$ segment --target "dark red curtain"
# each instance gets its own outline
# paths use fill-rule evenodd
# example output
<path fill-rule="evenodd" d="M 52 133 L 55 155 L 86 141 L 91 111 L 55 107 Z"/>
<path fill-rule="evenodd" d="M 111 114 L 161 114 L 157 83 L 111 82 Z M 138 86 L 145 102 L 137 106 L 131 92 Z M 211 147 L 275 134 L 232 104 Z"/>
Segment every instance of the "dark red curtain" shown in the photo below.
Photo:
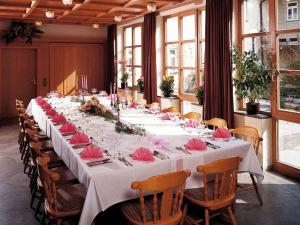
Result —
<path fill-rule="evenodd" d="M 204 118 L 209 119 L 215 117 L 224 118 L 228 123 L 228 127 L 232 129 L 234 125 L 233 112 L 233 100 L 232 77 L 232 62 L 231 55 L 232 33 L 232 0 L 206 0 L 206 18 L 205 41 L 205 89 L 204 112 Z"/>
<path fill-rule="evenodd" d="M 107 47 L 106 45 L 107 51 L 107 71 L 104 75 L 104 88 L 107 92 L 108 94 L 110 91 L 110 84 L 114 82 L 116 82 L 117 67 L 116 56 L 116 48 L 117 50 L 116 42 L 117 38 L 116 37 L 117 34 L 116 29 L 116 24 L 114 24 L 108 26 L 107 35 Z"/>
<path fill-rule="evenodd" d="M 144 20 L 143 43 L 143 65 L 144 87 L 144 97 L 147 101 L 147 103 L 151 103 L 155 101 L 156 101 L 157 95 L 157 87 L 156 64 L 156 47 L 155 43 L 156 25 L 156 15 L 155 13 L 151 13 L 144 16 Z"/>

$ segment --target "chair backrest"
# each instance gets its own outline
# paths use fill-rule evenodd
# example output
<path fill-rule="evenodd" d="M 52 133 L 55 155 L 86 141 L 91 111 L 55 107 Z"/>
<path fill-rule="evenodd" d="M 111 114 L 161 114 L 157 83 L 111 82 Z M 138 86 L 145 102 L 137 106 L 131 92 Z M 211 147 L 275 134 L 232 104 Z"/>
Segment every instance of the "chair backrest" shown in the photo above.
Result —
<path fill-rule="evenodd" d="M 37 134 L 37 130 L 35 129 L 25 128 L 26 141 L 27 139 L 28 143 L 31 142 L 38 142 L 39 140 Z"/>
<path fill-rule="evenodd" d="M 241 126 L 239 127 L 234 129 L 230 129 L 230 132 L 236 137 L 247 141 L 250 142 L 256 153 L 257 154 L 258 154 L 259 146 L 260 141 L 262 141 L 262 139 L 259 135 L 259 134 L 258 130 L 254 127 L 250 126 Z"/>
<path fill-rule="evenodd" d="M 51 210 L 58 211 L 57 206 L 56 186 L 56 183 L 60 178 L 59 174 L 56 173 L 48 170 L 48 166 L 47 165 L 50 159 L 48 158 L 50 157 L 37 157 L 37 163 L 39 176 L 42 182 L 43 187 L 45 192 L 48 205 L 49 206 Z"/>
<path fill-rule="evenodd" d="M 213 126 L 213 129 L 219 128 L 223 128 L 227 127 L 227 123 L 226 120 L 219 118 L 212 118 L 212 119 L 205 121 L 206 127 L 211 126 Z"/>
<path fill-rule="evenodd" d="M 179 109 L 175 107 L 168 107 L 170 108 L 163 109 L 162 112 L 165 113 L 169 112 L 170 113 L 180 113 Z"/>
<path fill-rule="evenodd" d="M 177 224 L 180 220 L 182 216 L 182 212 L 181 208 L 182 204 L 185 187 L 186 180 L 192 173 L 188 170 L 184 171 L 180 171 L 157 176 L 151 177 L 143 181 L 136 181 L 132 183 L 131 188 L 135 190 L 139 190 L 139 195 L 141 215 L 142 220 L 144 224 L 149 223 L 146 218 L 146 213 L 144 199 L 144 192 L 149 192 L 153 193 L 153 223 L 158 224 L 163 223 L 164 225 L 173 224 Z"/>
<path fill-rule="evenodd" d="M 140 105 L 145 106 L 147 103 L 146 99 L 141 99 L 138 101 L 138 105 L 139 103 Z"/>
<path fill-rule="evenodd" d="M 189 113 L 181 115 L 181 119 L 193 119 L 199 121 L 201 120 L 201 114 L 200 114 L 196 112 L 189 112 Z"/>
<path fill-rule="evenodd" d="M 203 206 L 206 207 L 210 207 L 215 209 L 222 208 L 227 205 L 232 203 L 235 198 L 235 194 L 236 188 L 235 188 L 237 180 L 237 175 L 240 158 L 238 157 L 228 158 L 214 161 L 206 165 L 197 166 L 197 171 L 203 174 L 204 191 L 204 195 Z"/>

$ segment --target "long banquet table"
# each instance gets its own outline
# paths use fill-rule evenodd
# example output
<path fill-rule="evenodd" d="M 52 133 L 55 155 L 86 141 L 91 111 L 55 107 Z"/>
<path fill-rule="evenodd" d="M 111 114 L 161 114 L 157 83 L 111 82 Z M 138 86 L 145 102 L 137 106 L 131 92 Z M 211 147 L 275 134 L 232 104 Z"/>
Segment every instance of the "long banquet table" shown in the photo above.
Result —
<path fill-rule="evenodd" d="M 263 180 L 263 174 L 254 150 L 249 143 L 238 139 L 233 139 L 229 141 L 216 140 L 208 139 L 204 131 L 192 130 L 185 129 L 180 125 L 178 121 L 164 121 L 157 115 L 146 113 L 141 109 L 131 109 L 121 110 L 120 116 L 120 120 L 127 123 L 135 124 L 144 128 L 146 132 L 146 136 L 132 135 L 124 134 L 115 132 L 115 124 L 111 121 L 106 121 L 103 117 L 83 114 L 79 110 L 80 103 L 72 102 L 70 97 L 65 97 L 61 98 L 49 98 L 47 100 L 57 112 L 63 113 L 67 119 L 68 119 L 78 127 L 103 149 L 107 149 L 111 155 L 123 155 L 134 166 L 127 166 L 116 157 L 112 157 L 112 163 L 89 167 L 86 160 L 81 159 L 79 153 L 84 149 L 74 149 L 70 144 L 68 139 L 59 132 L 59 126 L 53 124 L 51 120 L 34 100 L 32 99 L 27 109 L 28 113 L 33 115 L 40 127 L 52 140 L 56 153 L 59 155 L 81 183 L 87 188 L 87 193 L 79 224 L 82 225 L 89 225 L 99 212 L 103 211 L 117 203 L 136 198 L 138 194 L 130 188 L 132 181 L 144 179 L 154 175 L 185 169 L 190 169 L 193 175 L 186 181 L 186 188 L 194 188 L 202 186 L 201 178 L 196 172 L 196 166 L 200 164 L 206 164 L 214 160 L 220 159 L 228 157 L 239 156 L 243 159 L 240 164 L 239 169 L 240 172 L 248 171 L 252 173 L 256 176 L 259 183 Z M 142 162 L 132 160 L 129 156 L 134 150 L 141 146 L 151 148 L 149 141 L 153 137 L 165 140 L 168 144 L 166 150 L 160 150 L 170 159 L 162 160 L 156 157 L 154 162 Z M 215 149 L 209 148 L 205 151 L 191 151 L 191 154 L 187 154 L 182 151 L 177 150 L 176 147 L 183 146 L 191 138 L 200 136 L 221 148 Z M 106 98 L 99 97 L 100 102 L 108 108 L 110 108 L 110 101 Z"/>

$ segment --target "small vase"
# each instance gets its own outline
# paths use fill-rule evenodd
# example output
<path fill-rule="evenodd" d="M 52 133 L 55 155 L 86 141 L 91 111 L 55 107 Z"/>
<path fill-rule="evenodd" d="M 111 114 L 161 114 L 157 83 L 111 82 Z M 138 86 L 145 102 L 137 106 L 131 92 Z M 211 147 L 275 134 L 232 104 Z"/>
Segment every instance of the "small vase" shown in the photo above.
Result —
<path fill-rule="evenodd" d="M 169 97 L 171 96 L 171 93 L 163 93 L 164 97 L 168 98 Z"/>
<path fill-rule="evenodd" d="M 144 87 L 140 87 L 140 92 L 143 93 L 144 91 Z"/>
<path fill-rule="evenodd" d="M 126 84 L 125 83 L 121 83 L 121 89 L 125 89 L 126 88 Z"/>
<path fill-rule="evenodd" d="M 250 102 L 246 103 L 246 106 L 247 114 L 252 115 L 258 114 L 260 110 L 260 104 L 258 103 L 253 103 Z"/>
<path fill-rule="evenodd" d="M 198 101 L 199 105 L 203 105 L 203 99 L 201 98 L 202 99 L 198 99 Z"/>

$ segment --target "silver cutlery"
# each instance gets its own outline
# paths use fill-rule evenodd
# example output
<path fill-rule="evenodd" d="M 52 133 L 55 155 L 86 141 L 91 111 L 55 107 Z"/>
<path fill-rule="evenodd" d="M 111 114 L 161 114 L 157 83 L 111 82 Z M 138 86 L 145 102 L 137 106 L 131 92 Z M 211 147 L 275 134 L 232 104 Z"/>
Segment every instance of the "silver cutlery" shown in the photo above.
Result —
<path fill-rule="evenodd" d="M 170 158 L 166 155 L 158 151 L 154 151 L 153 154 L 153 155 L 158 157 L 163 160 L 169 159 Z"/>
<path fill-rule="evenodd" d="M 186 154 L 192 155 L 191 154 L 191 152 L 187 151 L 185 148 L 181 147 L 176 147 L 176 149 L 181 151 L 185 153 Z"/>
<path fill-rule="evenodd" d="M 71 146 L 74 148 L 72 149 L 78 149 L 91 145 L 91 143 L 86 143 L 88 144 L 80 144 Z"/>
<path fill-rule="evenodd" d="M 91 162 L 86 163 L 89 167 L 98 166 L 96 165 L 101 165 L 109 163 L 111 163 L 113 162 L 109 159 L 105 159 L 103 160 L 99 160 Z"/>

